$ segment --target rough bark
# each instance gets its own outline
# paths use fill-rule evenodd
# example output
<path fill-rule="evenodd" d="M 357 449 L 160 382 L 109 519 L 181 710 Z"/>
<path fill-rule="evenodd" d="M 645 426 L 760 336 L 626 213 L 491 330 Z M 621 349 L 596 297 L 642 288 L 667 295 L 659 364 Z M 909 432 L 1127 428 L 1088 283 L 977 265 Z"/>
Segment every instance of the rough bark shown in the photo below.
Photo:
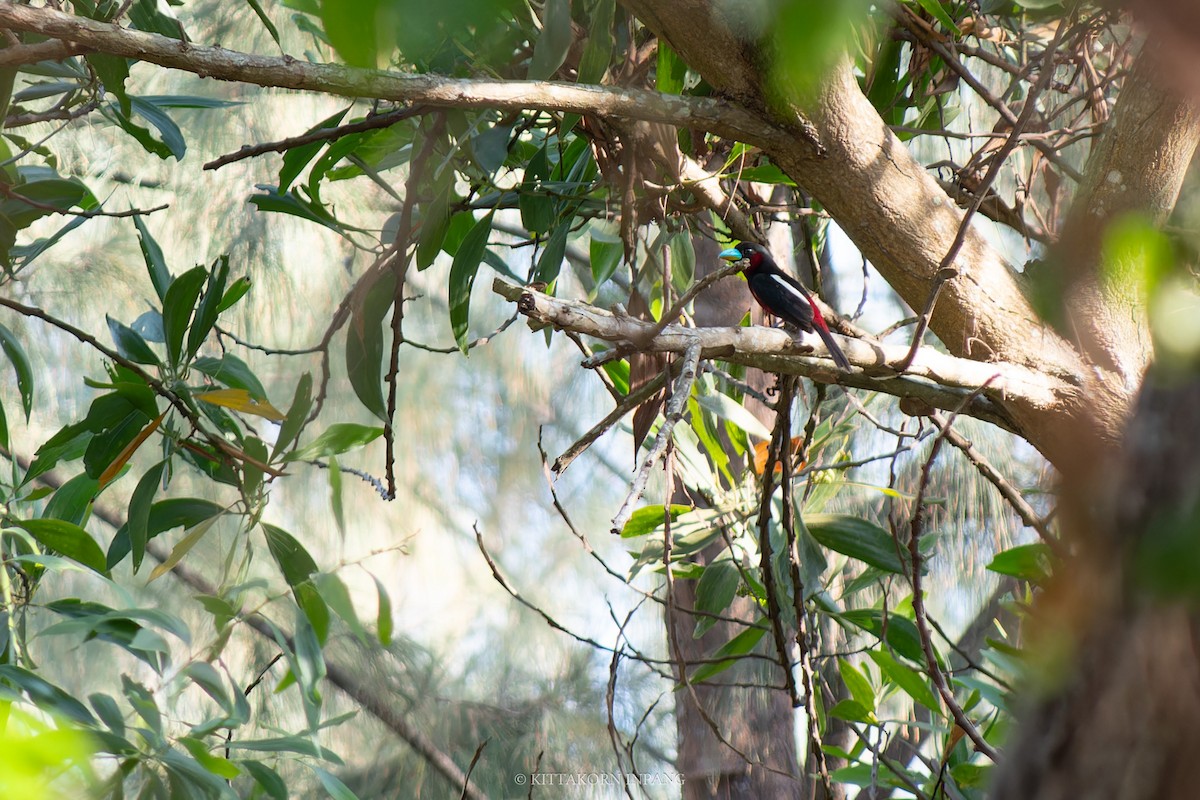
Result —
<path fill-rule="evenodd" d="M 1200 463 L 1194 445 L 1200 433 L 1200 373 L 1150 377 L 1125 441 L 1123 461 L 1105 484 L 1081 483 L 1068 476 L 1069 526 L 1082 555 L 1059 576 L 1039 608 L 1039 630 L 1030 649 L 1044 660 L 1032 670 L 1039 676 L 994 790 L 995 800 L 1064 800 L 1068 798 L 1114 798 L 1118 800 L 1184 800 L 1196 796 L 1192 767 L 1200 757 L 1200 625 L 1195 608 L 1200 589 L 1192 569 L 1200 508 Z M 1121 487 L 1119 491 L 1103 491 L 1103 486 Z"/>
<path fill-rule="evenodd" d="M 693 340 L 700 339 L 703 356 L 759 368 L 767 372 L 799 375 L 821 381 L 892 394 L 945 410 L 955 410 L 1015 431 L 1015 423 L 1005 410 L 1017 402 L 1049 410 L 1059 408 L 1066 398 L 1074 397 L 1076 386 L 1020 365 L 982 362 L 950 356 L 930 348 L 922 348 L 904 375 L 895 368 L 906 358 L 908 347 L 878 344 L 838 337 L 855 371 L 839 371 L 829 358 L 817 358 L 807 355 L 816 349 L 806 341 L 798 344 L 791 334 L 779 329 L 760 327 L 714 327 L 688 328 L 670 324 L 654 337 L 652 323 L 606 311 L 583 303 L 551 296 L 498 279 L 493 283 L 493 291 L 519 304 L 518 309 L 534 324 L 548 325 L 608 341 L 631 344 L 644 351 L 682 353 Z"/>

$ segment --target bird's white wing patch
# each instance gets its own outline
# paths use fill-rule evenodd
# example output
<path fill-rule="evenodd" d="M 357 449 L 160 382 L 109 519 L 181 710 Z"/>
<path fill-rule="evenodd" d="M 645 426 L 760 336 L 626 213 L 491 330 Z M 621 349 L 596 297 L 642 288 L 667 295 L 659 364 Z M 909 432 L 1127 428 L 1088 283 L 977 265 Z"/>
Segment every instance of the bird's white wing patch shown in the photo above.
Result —
<path fill-rule="evenodd" d="M 798 289 L 782 278 L 776 275 L 769 275 L 770 278 L 777 286 L 793 296 L 799 301 L 806 305 L 809 303 L 808 298 Z"/>

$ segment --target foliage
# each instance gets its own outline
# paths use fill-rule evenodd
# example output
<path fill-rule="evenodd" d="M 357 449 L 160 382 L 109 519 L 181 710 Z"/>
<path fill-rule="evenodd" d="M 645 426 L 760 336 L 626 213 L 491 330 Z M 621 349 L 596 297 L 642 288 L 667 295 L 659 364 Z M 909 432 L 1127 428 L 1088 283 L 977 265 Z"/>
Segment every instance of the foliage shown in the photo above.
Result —
<path fill-rule="evenodd" d="M 321 732 L 345 719 L 327 714 L 325 647 L 335 624 L 386 648 L 394 634 L 385 582 L 376 579 L 380 613 L 373 622 L 358 618 L 345 581 L 311 556 L 306 538 L 264 521 L 272 487 L 313 466 L 330 470 L 333 518 L 344 529 L 341 482 L 347 475 L 369 481 L 383 500 L 396 497 L 397 389 L 407 352 L 404 313 L 417 272 L 444 267 L 445 332 L 463 356 L 495 334 L 481 329 L 477 286 L 493 275 L 559 295 L 625 303 L 632 314 L 657 321 L 705 270 L 697 241 L 734 236 L 719 212 L 669 166 L 673 158 L 703 165 L 725 186 L 726 199 L 765 233 L 776 207 L 792 212 L 801 256 L 826 249 L 830 218 L 766 153 L 724 136 L 683 128 L 665 135 L 598 114 L 349 102 L 293 139 L 281 138 L 275 180 L 244 189 L 257 214 L 292 217 L 333 232 L 375 260 L 358 275 L 316 347 L 321 373 L 288 370 L 291 398 L 269 396 L 264 384 L 226 323 L 235 308 L 270 304 L 255 284 L 255 267 L 227 256 L 183 270 L 157 241 L 145 208 L 131 213 L 147 277 L 135 291 L 153 298 L 144 313 L 90 331 L 16 299 L 23 280 L 81 227 L 114 212 L 81 174 L 62 173 L 54 142 L 9 131 L 0 141 L 0 257 L 4 304 L 22 325 L 0 326 L 0 338 L 25 420 L 53 387 L 24 352 L 28 326 L 40 320 L 104 356 L 104 371 L 78 378 L 90 391 L 88 407 L 14 463 L 3 493 L 0 588 L 0 688 L 5 710 L 29 707 L 11 745 L 37 764 L 51 735 L 69 743 L 55 757 L 83 774 L 93 752 L 102 796 L 288 797 L 290 761 L 303 761 L 331 796 L 353 796 L 334 773 L 343 761 L 321 743 Z M 1008 512 L 949 504 L 955 468 L 921 469 L 936 428 L 908 420 L 873 393 L 814 389 L 760 417 L 746 410 L 750 401 L 772 401 L 760 377 L 721 359 L 705 359 L 710 370 L 673 388 L 686 394 L 679 421 L 658 420 L 670 439 L 671 495 L 650 498 L 619 528 L 631 562 L 610 572 L 653 583 L 648 595 L 666 605 L 666 586 L 689 582 L 695 593 L 694 638 L 720 631 L 703 664 L 682 665 L 684 685 L 725 680 L 729 669 L 757 658 L 782 663 L 791 702 L 808 705 L 814 748 L 835 763 L 828 779 L 854 786 L 884 785 L 932 797 L 943 784 L 962 797 L 980 797 L 990 762 L 965 741 L 939 680 L 988 745 L 1002 747 L 1023 655 L 1003 633 L 965 657 L 946 636 L 934 640 L 911 586 L 964 536 L 1007 524 Z M 366 69 L 385 67 L 415 75 L 545 80 L 644 88 L 689 99 L 711 96 L 714 88 L 614 0 L 527 3 L 456 0 L 433 9 L 403 0 L 289 0 L 278 6 L 250 0 L 235 19 L 260 26 L 279 48 Z M 1066 14 L 1057 4 L 910 1 L 888 11 L 858 3 L 769 3 L 758 32 L 779 29 L 777 83 L 812 92 L 848 48 L 864 94 L 903 140 L 934 140 L 960 117 L 995 115 L 965 100 L 942 42 L 973 40 L 977 67 L 1004 97 L 1031 92 L 1027 35 L 1037 21 Z M 10 121 L 93 123 L 165 163 L 189 158 L 187 116 L 241 113 L 229 98 L 147 94 L 130 58 L 93 51 L 3 70 Z M 1128 38 L 1098 11 L 1069 42 L 1072 57 L 1091 60 L 1095 39 L 1109 47 L 1086 90 L 1067 82 L 1038 121 L 1054 152 L 1023 151 L 1029 179 L 1019 194 L 1012 176 L 992 193 L 994 218 L 1014 240 L 1045 241 L 1055 224 L 1063 175 L 1087 148 L 1071 131 L 1102 119 Z M 276 691 L 290 690 L 304 710 L 303 727 L 264 735 L 243 687 L 221 662 L 232 635 L 250 624 L 265 632 L 289 669 Z M 216 635 L 201 634 L 174 612 L 95 599 L 186 570 L 219 533 L 225 550 L 212 591 L 196 591 Z M 39 676 L 38 637 L 107 644 L 123 653 L 121 686 L 98 687 L 83 700 Z M 990 568 L 1021 601 L 1055 569 L 1051 549 L 999 535 Z M 74 15 L 180 39 L 192 34 L 156 4 L 73 1 Z M 662 369 L 620 349 L 600 373 L 619 404 Z M 967 193 L 980 189 L 995 149 L 953 150 L 946 182 Z M 333 372 L 344 374 L 364 415 L 332 420 L 324 405 Z M 380 438 L 387 449 L 381 474 L 341 468 L 338 459 Z M 380 195 L 377 218 L 364 221 L 329 199 L 344 191 Z M 296 612 L 285 626 L 257 612 L 264 597 L 290 596 Z M 105 542 L 93 510 L 113 498 L 127 511 Z M 615 740 L 633 757 L 639 724 L 611 721 Z M 174 705 L 196 689 L 205 697 L 195 718 L 175 716 Z M 21 454 L 7 424 L 12 403 L 0 408 L 0 447 Z M 1145 243 L 1133 225 L 1109 247 L 1122 253 Z M 907 524 L 922 513 L 940 515 L 925 531 Z M 206 492 L 190 494 L 183 476 L 198 477 Z M 267 577 L 250 564 L 265 555 L 272 567 Z M 645 671 L 673 681 L 652 658 Z M 43 602 L 61 584 L 74 593 Z M 910 749 L 879 752 L 893 738 Z"/>

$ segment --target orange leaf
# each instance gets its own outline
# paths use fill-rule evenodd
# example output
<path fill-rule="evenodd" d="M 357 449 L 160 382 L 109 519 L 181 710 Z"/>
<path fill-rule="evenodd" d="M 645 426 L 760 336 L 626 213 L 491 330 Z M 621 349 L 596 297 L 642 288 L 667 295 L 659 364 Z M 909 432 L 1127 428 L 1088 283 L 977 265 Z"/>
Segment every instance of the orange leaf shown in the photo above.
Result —
<path fill-rule="evenodd" d="M 257 401 L 244 389 L 221 389 L 198 394 L 197 398 L 211 404 L 262 417 L 273 421 L 282 422 L 287 416 L 266 401 Z"/>
<path fill-rule="evenodd" d="M 108 484 L 120 471 L 140 446 L 157 428 L 168 413 L 169 408 L 149 423 L 137 435 L 118 455 L 114 460 L 101 474 L 98 480 L 98 491 Z"/>
<path fill-rule="evenodd" d="M 756 475 L 762 475 L 766 467 L 770 445 L 770 441 L 759 441 L 753 443 L 753 469 Z M 791 454 L 794 456 L 798 454 L 803 443 L 801 437 L 792 437 L 791 442 Z M 777 474 L 782 472 L 782 464 L 777 460 L 773 471 Z M 796 466 L 802 469 L 807 462 L 802 462 Z"/>

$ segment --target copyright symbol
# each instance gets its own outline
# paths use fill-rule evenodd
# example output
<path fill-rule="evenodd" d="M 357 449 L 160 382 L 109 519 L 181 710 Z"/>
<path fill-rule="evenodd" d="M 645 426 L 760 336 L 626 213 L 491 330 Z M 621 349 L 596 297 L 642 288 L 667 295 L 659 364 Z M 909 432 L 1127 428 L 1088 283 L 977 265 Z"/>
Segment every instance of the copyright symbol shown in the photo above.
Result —
<path fill-rule="evenodd" d="M 523 785 L 527 782 L 527 777 L 524 773 L 520 773 L 515 776 L 515 781 L 517 785 Z"/>

